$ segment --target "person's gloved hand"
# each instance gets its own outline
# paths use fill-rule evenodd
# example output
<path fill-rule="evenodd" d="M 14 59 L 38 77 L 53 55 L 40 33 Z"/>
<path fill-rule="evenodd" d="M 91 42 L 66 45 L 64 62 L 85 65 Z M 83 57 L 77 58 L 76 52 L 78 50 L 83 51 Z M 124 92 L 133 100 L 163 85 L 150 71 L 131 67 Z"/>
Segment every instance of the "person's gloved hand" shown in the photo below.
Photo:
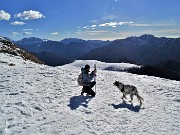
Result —
<path fill-rule="evenodd" d="M 95 68 L 93 72 L 95 75 L 97 72 L 97 70 Z"/>

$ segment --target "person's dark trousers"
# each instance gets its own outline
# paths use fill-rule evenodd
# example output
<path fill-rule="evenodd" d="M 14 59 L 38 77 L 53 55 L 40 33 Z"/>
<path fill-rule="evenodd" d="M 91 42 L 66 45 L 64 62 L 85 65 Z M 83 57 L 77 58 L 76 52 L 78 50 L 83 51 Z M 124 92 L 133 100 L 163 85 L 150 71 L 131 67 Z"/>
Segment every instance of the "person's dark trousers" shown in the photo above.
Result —
<path fill-rule="evenodd" d="M 92 87 L 97 83 L 94 81 L 90 83 L 90 86 L 83 86 L 83 93 L 86 93 L 92 96 L 93 97 L 95 97 L 96 93 L 92 90 Z"/>

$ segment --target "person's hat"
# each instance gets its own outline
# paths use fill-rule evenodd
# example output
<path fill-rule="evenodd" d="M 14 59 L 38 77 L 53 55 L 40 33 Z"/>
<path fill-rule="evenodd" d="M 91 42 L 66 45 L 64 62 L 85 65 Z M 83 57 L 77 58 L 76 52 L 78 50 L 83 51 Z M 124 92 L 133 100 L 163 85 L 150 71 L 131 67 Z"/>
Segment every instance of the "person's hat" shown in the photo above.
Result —
<path fill-rule="evenodd" d="M 89 71 L 90 67 L 87 63 L 87 65 L 85 65 L 85 69 L 87 70 L 88 69 Z"/>

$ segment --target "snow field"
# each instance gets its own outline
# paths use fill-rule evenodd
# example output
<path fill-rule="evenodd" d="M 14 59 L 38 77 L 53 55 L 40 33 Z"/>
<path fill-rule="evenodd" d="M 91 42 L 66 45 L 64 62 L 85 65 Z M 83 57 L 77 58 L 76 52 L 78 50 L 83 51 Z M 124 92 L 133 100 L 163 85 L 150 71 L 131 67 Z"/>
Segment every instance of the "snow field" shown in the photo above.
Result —
<path fill-rule="evenodd" d="M 96 90 L 97 94 L 95 98 L 93 98 L 86 96 L 80 96 L 81 87 L 77 86 L 76 78 L 80 72 L 80 67 L 84 66 L 84 62 L 80 61 L 78 66 L 74 63 L 58 67 L 47 67 L 49 66 L 35 64 L 28 61 L 24 61 L 18 57 L 13 57 L 6 55 L 0 53 L 0 60 L 13 63 L 17 66 L 9 66 L 6 64 L 0 64 L 0 134 L 6 135 L 46 135 L 88 135 L 92 134 L 99 135 L 123 134 L 130 135 L 178 135 L 180 132 L 180 82 L 154 77 L 136 75 L 123 72 L 109 71 L 101 69 L 98 69 L 98 61 L 97 64 L 97 81 Z M 123 102 L 121 98 L 122 94 L 112 83 L 117 80 L 127 84 L 131 84 L 137 87 L 139 93 L 144 99 L 143 105 L 141 107 L 135 97 L 132 105 L 128 101 Z M 93 69 L 94 61 L 89 63 Z M 118 65 L 115 66 L 119 69 Z"/>

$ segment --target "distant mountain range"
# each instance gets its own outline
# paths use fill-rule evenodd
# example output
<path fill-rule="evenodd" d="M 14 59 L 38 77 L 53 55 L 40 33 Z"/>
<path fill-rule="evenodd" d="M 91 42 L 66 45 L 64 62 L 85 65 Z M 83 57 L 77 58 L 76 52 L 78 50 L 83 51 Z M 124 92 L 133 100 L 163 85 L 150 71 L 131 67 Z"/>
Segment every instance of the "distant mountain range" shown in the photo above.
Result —
<path fill-rule="evenodd" d="M 180 38 L 167 38 L 163 37 L 159 38 L 152 35 L 146 35 L 148 34 L 137 37 L 129 37 L 125 39 L 121 39 L 113 41 L 112 43 L 107 46 L 106 46 L 99 48 L 94 49 L 87 53 L 83 56 L 80 58 L 87 60 L 94 59 L 105 62 L 128 62 L 137 64 L 146 65 L 158 66 L 173 70 L 179 72 L 180 66 Z"/>
<path fill-rule="evenodd" d="M 180 80 L 180 38 L 167 38 L 163 37 L 159 38 L 155 37 L 152 35 L 143 35 L 139 37 L 129 37 L 125 39 L 121 39 L 112 41 L 86 40 L 72 38 L 68 39 L 65 39 L 61 41 L 53 41 L 45 39 L 41 39 L 33 37 L 29 38 L 25 38 L 21 40 L 17 41 L 12 41 L 7 38 L 0 38 L 0 44 L 5 45 L 1 49 L 0 53 L 8 53 L 21 56 L 24 60 L 29 59 L 35 62 L 40 63 L 44 63 L 51 66 L 56 66 L 63 65 L 67 63 L 70 63 L 77 59 L 86 60 L 97 60 L 105 62 L 116 63 L 121 63 L 121 62 L 138 64 L 145 65 L 140 68 L 136 68 L 130 69 L 126 72 L 145 75 L 150 75 L 164 78 L 176 80 Z M 16 45 L 28 51 L 28 52 L 18 48 Z"/>
<path fill-rule="evenodd" d="M 138 64 L 148 64 L 152 65 L 157 64 L 163 61 L 170 60 L 177 61 L 175 62 L 180 62 L 180 38 L 159 38 L 155 37 L 152 35 L 143 35 L 139 37 L 131 37 L 124 39 L 117 40 L 113 41 L 110 45 L 95 49 L 86 54 L 81 58 L 84 59 L 92 59 L 97 58 L 95 59 L 107 62 L 123 62 L 124 58 L 126 60 L 133 61 Z"/>
<path fill-rule="evenodd" d="M 110 41 L 106 41 L 92 40 L 88 40 L 88 41 L 80 39 L 72 38 L 65 39 L 61 41 L 57 41 L 45 40 L 33 37 L 29 38 L 25 38 L 21 40 L 17 41 L 13 41 L 15 44 L 33 54 L 43 61 L 48 65 L 53 66 L 58 66 L 66 64 L 72 62 L 77 59 L 78 59 L 84 55 L 88 52 L 93 49 L 102 47 L 110 44 L 112 42 Z"/>
<path fill-rule="evenodd" d="M 25 38 L 21 40 L 17 41 L 11 41 L 15 44 L 31 53 L 37 57 L 48 65 L 53 66 L 57 66 L 66 64 L 78 59 L 85 60 L 97 60 L 105 62 L 113 62 L 118 63 L 123 62 L 144 65 L 149 65 L 167 69 L 173 71 L 180 73 L 180 38 L 175 38 L 157 37 L 150 35 L 146 34 L 138 37 L 129 37 L 125 39 L 119 39 L 112 41 L 90 40 L 85 40 L 74 38 L 67 38 L 60 41 L 54 41 L 32 37 L 30 38 Z"/>

